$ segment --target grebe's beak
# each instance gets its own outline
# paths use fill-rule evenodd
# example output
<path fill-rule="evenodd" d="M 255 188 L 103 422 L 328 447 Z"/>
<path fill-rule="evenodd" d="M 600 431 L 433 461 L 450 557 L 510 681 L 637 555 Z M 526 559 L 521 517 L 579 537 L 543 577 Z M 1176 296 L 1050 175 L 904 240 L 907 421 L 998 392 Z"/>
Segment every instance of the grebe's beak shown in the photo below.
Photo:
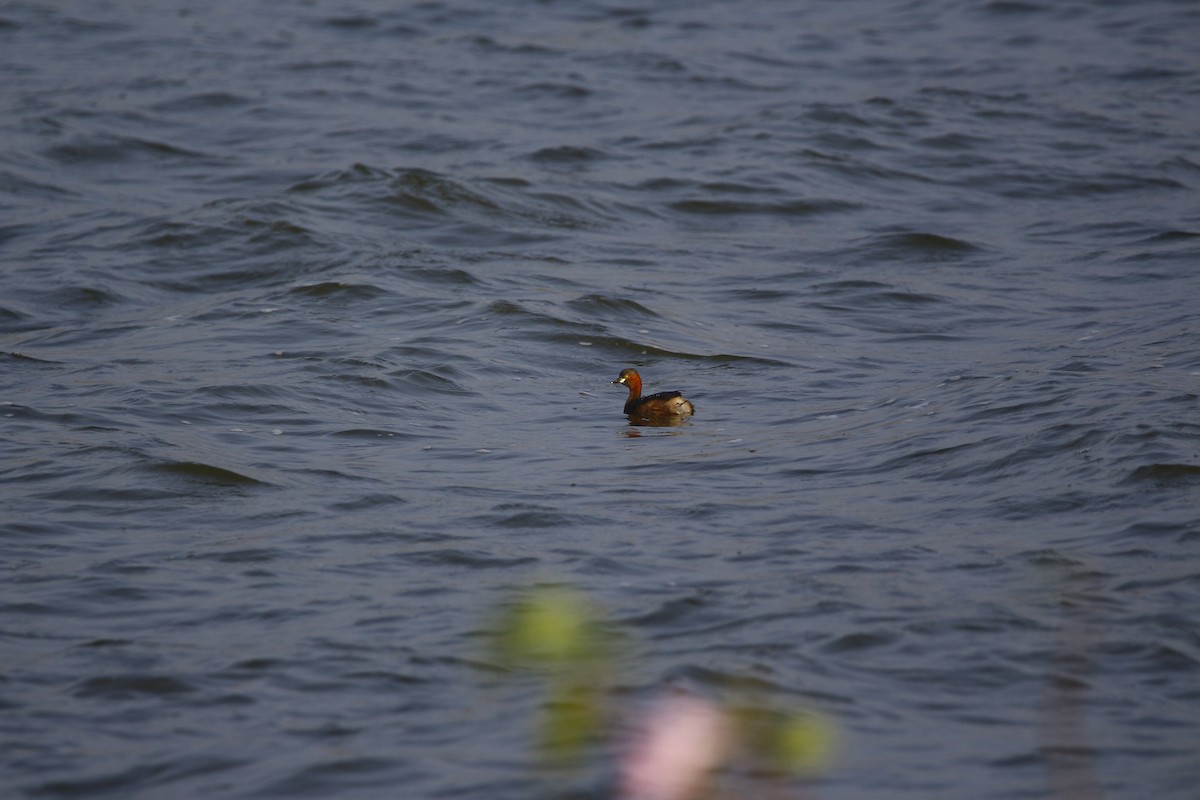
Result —
<path fill-rule="evenodd" d="M 614 379 L 611 384 L 624 384 L 625 382 L 625 378 L 621 377 L 617 378 L 619 379 Z"/>

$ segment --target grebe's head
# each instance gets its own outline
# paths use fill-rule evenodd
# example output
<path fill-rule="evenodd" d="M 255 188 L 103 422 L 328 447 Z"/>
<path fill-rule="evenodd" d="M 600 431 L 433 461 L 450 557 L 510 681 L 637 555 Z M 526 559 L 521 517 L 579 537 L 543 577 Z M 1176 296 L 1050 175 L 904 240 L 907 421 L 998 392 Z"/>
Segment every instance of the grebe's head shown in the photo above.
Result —
<path fill-rule="evenodd" d="M 624 369 L 612 383 L 616 384 L 631 385 L 635 384 L 640 386 L 641 380 L 635 369 Z"/>

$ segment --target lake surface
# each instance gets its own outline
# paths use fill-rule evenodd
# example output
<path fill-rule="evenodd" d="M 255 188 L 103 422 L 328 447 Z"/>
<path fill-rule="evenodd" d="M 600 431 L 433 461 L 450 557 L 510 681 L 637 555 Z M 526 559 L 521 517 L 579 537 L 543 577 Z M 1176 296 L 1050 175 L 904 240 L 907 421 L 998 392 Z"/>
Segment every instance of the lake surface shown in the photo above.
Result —
<path fill-rule="evenodd" d="M 615 743 L 597 740 L 580 768 L 547 775 L 536 768 L 540 676 L 504 674 L 482 646 L 496 609 L 538 583 L 567 583 L 592 600 L 624 639 L 612 665 L 612 714 L 623 717 L 671 686 L 722 702 L 749 685 L 761 705 L 819 713 L 838 731 L 838 755 L 815 776 L 769 783 L 783 798 L 1194 798 L 1200 775 L 1200 10 L 1194 2 L 422 2 L 225 2 L 0 2 L 0 795 L 15 798 L 604 798 L 613 795 Z M 613 378 L 633 365 L 652 391 L 682 389 L 698 412 L 681 426 L 632 425 Z"/>

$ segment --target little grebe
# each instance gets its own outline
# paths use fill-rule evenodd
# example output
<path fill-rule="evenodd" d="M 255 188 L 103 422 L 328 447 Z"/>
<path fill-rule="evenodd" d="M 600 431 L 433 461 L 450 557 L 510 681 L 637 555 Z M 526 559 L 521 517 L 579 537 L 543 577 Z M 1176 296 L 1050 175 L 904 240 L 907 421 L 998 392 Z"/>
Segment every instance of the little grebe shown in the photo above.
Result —
<path fill-rule="evenodd" d="M 641 397 L 642 381 L 637 371 L 633 369 L 624 369 L 613 383 L 628 386 L 629 395 L 624 407 L 624 414 L 641 417 L 675 417 L 692 415 L 695 410 L 691 402 L 683 398 L 680 392 L 672 391 L 658 393 L 644 397 Z"/>

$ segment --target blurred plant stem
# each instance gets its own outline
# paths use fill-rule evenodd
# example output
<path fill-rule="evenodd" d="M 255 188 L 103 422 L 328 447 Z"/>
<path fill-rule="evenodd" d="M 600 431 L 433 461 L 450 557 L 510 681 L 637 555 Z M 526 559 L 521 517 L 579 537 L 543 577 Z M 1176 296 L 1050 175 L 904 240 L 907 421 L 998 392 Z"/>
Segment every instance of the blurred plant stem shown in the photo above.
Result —
<path fill-rule="evenodd" d="M 605 626 L 601 612 L 574 589 L 558 585 L 537 586 L 502 611 L 493 636 L 496 660 L 509 670 L 527 669 L 545 675 L 545 697 L 538 736 L 540 755 L 558 764 L 572 763 L 580 759 L 587 744 L 601 737 L 608 723 L 604 711 L 612 684 L 611 666 L 619 639 Z"/>

